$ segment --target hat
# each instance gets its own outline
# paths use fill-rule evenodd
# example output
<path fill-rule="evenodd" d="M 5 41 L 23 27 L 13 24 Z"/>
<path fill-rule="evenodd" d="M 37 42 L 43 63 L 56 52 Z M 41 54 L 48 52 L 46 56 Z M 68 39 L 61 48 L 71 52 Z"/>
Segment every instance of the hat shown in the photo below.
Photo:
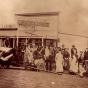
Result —
<path fill-rule="evenodd" d="M 72 45 L 72 47 L 75 47 L 75 45 Z"/>

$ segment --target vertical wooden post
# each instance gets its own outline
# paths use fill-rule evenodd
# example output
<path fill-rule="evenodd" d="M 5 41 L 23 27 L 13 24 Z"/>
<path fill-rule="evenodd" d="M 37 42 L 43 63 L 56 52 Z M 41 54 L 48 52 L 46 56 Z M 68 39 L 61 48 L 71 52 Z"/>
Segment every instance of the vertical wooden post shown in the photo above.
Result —
<path fill-rule="evenodd" d="M 59 26 L 59 13 L 57 16 L 57 42 L 56 47 L 58 47 L 58 38 Z"/>
<path fill-rule="evenodd" d="M 27 46 L 27 37 L 26 39 L 26 48 Z"/>
<path fill-rule="evenodd" d="M 42 36 L 42 47 L 44 44 L 44 40 Z"/>
<path fill-rule="evenodd" d="M 18 49 L 19 37 L 19 28 L 17 23 L 17 39 L 16 44 L 17 48 L 16 46 L 16 51 L 17 57 L 19 61 L 18 64 L 20 64 L 20 59 L 18 53 Z"/>
<path fill-rule="evenodd" d="M 19 38 L 19 29 L 17 29 L 17 48 L 18 50 L 18 46 Z"/>

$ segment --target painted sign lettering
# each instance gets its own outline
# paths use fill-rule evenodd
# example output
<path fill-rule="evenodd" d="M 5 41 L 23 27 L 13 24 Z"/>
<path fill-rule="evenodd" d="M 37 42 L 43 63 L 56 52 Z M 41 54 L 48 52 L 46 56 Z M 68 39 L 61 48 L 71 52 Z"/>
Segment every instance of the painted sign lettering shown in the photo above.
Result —
<path fill-rule="evenodd" d="M 49 27 L 49 23 L 47 22 L 43 22 L 31 21 L 22 20 L 18 20 L 17 23 L 19 26 L 23 26 L 27 27 L 36 26 Z"/>

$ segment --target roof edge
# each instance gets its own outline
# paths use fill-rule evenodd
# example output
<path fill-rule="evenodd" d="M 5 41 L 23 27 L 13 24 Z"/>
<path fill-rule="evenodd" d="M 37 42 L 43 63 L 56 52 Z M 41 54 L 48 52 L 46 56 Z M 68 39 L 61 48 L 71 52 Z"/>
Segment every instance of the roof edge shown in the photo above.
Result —
<path fill-rule="evenodd" d="M 14 30 L 17 30 L 17 28 L 0 28 L 1 31 L 9 30 L 7 31 L 12 30 L 10 31 Z"/>
<path fill-rule="evenodd" d="M 55 11 L 57 12 L 46 12 L 34 13 L 27 13 L 15 14 L 17 16 L 46 16 L 44 15 L 49 16 L 54 15 L 58 15 L 62 12 L 58 11 Z"/>

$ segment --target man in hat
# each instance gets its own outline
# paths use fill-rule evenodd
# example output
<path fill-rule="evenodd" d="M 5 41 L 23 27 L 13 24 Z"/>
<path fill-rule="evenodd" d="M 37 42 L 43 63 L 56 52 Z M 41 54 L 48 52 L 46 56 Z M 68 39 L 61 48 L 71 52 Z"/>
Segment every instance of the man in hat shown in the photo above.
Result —
<path fill-rule="evenodd" d="M 49 53 L 49 48 L 50 47 L 46 46 L 45 51 L 45 55 L 44 55 L 46 66 L 46 71 L 50 70 L 49 67 L 50 59 L 49 61 L 49 57 L 50 51 Z"/>
<path fill-rule="evenodd" d="M 88 49 L 87 47 L 84 53 L 84 60 L 86 68 L 86 71 L 88 71 Z"/>
<path fill-rule="evenodd" d="M 49 48 L 49 60 L 50 66 L 49 70 L 52 71 L 52 66 L 54 59 L 54 50 L 52 44 Z"/>
<path fill-rule="evenodd" d="M 77 57 L 77 48 L 76 50 L 75 45 L 73 45 L 71 49 L 71 57 L 73 60 L 73 55 L 76 55 Z"/>
<path fill-rule="evenodd" d="M 65 47 L 65 45 L 63 43 L 61 50 L 61 54 L 63 55 L 63 59 L 64 59 Z"/>
<path fill-rule="evenodd" d="M 6 37 L 5 41 L 4 39 L 4 47 L 10 47 L 10 42 L 9 37 Z"/>
<path fill-rule="evenodd" d="M 66 48 L 65 47 L 64 59 L 64 70 L 68 71 L 69 73 L 70 63 L 70 54 L 68 50 L 70 49 Z"/>
<path fill-rule="evenodd" d="M 63 43 L 61 50 L 65 51 L 65 45 Z M 62 53 L 63 53 L 63 52 L 62 51 Z"/>

